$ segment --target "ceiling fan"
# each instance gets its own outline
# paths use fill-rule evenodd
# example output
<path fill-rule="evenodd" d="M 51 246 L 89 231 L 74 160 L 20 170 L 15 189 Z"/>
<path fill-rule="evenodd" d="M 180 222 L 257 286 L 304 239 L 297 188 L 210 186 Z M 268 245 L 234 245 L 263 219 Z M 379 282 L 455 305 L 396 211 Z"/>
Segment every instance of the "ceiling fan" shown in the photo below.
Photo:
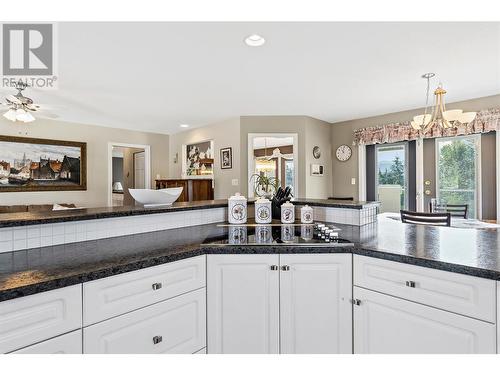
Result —
<path fill-rule="evenodd" d="M 19 80 L 13 87 L 18 91 L 15 95 L 10 94 L 5 97 L 6 102 L 1 104 L 5 105 L 9 108 L 7 112 L 2 115 L 9 120 L 14 122 L 18 121 L 27 123 L 35 120 L 35 118 L 30 112 L 36 112 L 40 107 L 39 105 L 35 105 L 32 99 L 28 97 L 24 96 L 22 92 L 29 86 L 23 81 Z"/>

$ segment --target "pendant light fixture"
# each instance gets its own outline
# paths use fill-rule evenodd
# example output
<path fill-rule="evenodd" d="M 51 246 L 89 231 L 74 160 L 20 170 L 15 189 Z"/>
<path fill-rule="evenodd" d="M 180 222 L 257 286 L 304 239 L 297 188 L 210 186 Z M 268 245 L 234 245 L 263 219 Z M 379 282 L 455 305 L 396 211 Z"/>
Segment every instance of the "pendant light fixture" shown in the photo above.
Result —
<path fill-rule="evenodd" d="M 428 113 L 428 109 L 430 88 L 430 79 L 434 77 L 435 73 L 427 73 L 421 76 L 427 80 L 426 103 L 424 114 L 415 116 L 411 122 L 411 126 L 415 129 L 421 131 L 425 134 L 435 126 L 445 129 L 455 127 L 457 122 L 462 124 L 466 124 L 474 120 L 476 116 L 476 112 L 464 112 L 460 109 L 450 110 L 446 110 L 444 96 L 446 92 L 440 83 L 434 92 L 435 100 L 434 107 L 430 113 Z"/>

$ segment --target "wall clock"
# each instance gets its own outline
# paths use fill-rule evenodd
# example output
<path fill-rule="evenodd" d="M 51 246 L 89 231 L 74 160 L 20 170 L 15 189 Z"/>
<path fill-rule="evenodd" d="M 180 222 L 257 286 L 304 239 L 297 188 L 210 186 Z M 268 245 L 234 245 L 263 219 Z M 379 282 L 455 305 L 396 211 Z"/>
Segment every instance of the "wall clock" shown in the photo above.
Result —
<path fill-rule="evenodd" d="M 321 151 L 319 146 L 314 146 L 313 151 L 313 155 L 315 159 L 319 159 L 321 155 Z"/>
<path fill-rule="evenodd" d="M 344 145 L 339 146 L 336 151 L 336 158 L 340 161 L 345 161 L 349 160 L 352 154 L 352 150 L 349 146 L 344 144 Z"/>

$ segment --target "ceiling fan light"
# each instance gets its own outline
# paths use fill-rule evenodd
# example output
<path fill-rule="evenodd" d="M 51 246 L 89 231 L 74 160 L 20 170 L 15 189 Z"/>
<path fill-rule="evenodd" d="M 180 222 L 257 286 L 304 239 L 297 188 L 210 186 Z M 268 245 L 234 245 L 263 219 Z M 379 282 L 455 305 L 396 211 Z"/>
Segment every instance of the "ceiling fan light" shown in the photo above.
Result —
<path fill-rule="evenodd" d="M 24 110 L 20 109 L 19 108 L 16 112 L 16 120 L 27 123 L 27 122 L 31 122 L 35 120 L 34 116 L 32 115 L 28 112 Z"/>
<path fill-rule="evenodd" d="M 454 110 L 448 110 L 443 112 L 443 116 L 447 121 L 451 122 L 455 121 L 459 119 L 463 112 L 464 111 L 460 109 L 456 109 Z"/>
<path fill-rule="evenodd" d="M 10 109 L 5 113 L 3 115 L 4 117 L 9 120 L 15 122 L 16 120 L 16 111 L 12 109 Z"/>
<path fill-rule="evenodd" d="M 460 123 L 465 124 L 472 122 L 475 118 L 477 113 L 475 112 L 465 112 L 460 115 L 458 119 L 457 119 Z"/>

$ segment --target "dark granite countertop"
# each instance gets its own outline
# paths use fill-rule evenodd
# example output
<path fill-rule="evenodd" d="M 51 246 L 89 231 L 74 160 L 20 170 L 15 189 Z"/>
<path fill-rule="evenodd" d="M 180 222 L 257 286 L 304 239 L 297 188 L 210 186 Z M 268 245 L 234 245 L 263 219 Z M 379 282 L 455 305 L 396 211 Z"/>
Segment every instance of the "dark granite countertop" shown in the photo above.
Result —
<path fill-rule="evenodd" d="M 183 202 L 174 203 L 170 206 L 165 207 L 147 208 L 140 206 L 102 207 L 94 208 L 87 208 L 52 211 L 9 213 L 0 214 L 0 228 L 7 227 L 52 223 L 109 218 L 127 216 L 132 216 L 163 213 L 190 210 L 218 208 L 227 206 L 227 200 L 211 200 L 207 201 Z"/>
<path fill-rule="evenodd" d="M 380 202 L 374 201 L 355 201 L 357 200 L 349 201 L 340 200 L 324 199 L 316 199 L 298 198 L 294 198 L 290 201 L 297 205 L 304 205 L 306 204 L 310 206 L 320 206 L 338 208 L 362 209 L 371 206 L 378 206 Z"/>
<path fill-rule="evenodd" d="M 218 242 L 227 235 L 228 227 L 221 227 L 213 224 L 117 237 L 0 254 L 0 301 L 11 299 L 165 263 L 204 254 L 271 253 L 328 253 L 347 252 L 480 277 L 500 281 L 500 232 L 495 229 L 484 230 L 436 227 L 408 224 L 380 217 L 379 222 L 361 227 L 336 224 L 341 230 L 341 236 L 354 242 L 355 247 L 296 246 L 292 245 L 266 246 L 240 246 L 236 245 L 222 246 Z"/>
<path fill-rule="evenodd" d="M 163 213 L 188 210 L 209 209 L 214 208 L 227 207 L 227 199 L 200 201 L 190 202 L 177 202 L 172 205 L 167 207 L 145 208 L 138 206 L 104 207 L 74 209 L 55 211 L 49 211 L 10 213 L 6 213 L 0 214 L 0 228 L 62 222 L 99 219 L 127 216 L 132 216 Z M 375 202 L 341 201 L 322 199 L 296 199 L 292 202 L 299 205 L 308 204 L 312 206 L 321 206 L 347 208 L 360 209 L 371 204 L 379 204 Z M 253 204 L 254 200 L 250 199 L 247 204 Z"/>

